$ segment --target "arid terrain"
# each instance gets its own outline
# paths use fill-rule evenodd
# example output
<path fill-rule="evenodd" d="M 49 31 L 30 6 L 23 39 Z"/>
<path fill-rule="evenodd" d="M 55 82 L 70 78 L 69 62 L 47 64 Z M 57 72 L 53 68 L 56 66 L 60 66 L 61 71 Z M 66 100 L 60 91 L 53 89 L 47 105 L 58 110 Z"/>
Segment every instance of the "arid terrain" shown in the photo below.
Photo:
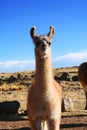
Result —
<path fill-rule="evenodd" d="M 26 112 L 27 94 L 29 88 L 32 85 L 34 77 L 34 71 L 26 71 L 28 72 L 14 73 L 1 73 L 0 76 L 0 101 L 1 103 L 5 101 L 18 101 L 20 105 L 20 106 L 17 113 L 15 114 L 5 113 L 1 113 L 0 111 L 0 129 L 3 130 L 22 130 L 26 130 L 30 129 L 30 125 L 27 118 Z M 79 83 L 77 74 L 78 70 L 78 67 L 69 67 L 71 68 L 66 67 L 68 68 L 53 69 L 54 75 L 55 80 L 60 83 L 63 93 L 63 99 L 69 99 L 72 101 L 73 105 L 73 109 L 67 110 L 69 111 L 62 112 L 61 126 L 61 130 L 87 130 L 87 110 L 84 110 L 86 101 L 84 92 L 83 88 L 80 83 Z"/>

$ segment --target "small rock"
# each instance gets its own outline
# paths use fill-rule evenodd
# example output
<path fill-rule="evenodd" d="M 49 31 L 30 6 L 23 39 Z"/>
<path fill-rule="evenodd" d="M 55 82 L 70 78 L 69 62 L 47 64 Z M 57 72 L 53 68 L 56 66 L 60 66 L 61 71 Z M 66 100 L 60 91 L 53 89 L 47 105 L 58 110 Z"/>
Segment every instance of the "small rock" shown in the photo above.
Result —
<path fill-rule="evenodd" d="M 62 100 L 62 112 L 68 111 L 72 111 L 73 109 L 73 103 L 71 99 L 67 99 L 65 98 L 63 99 Z"/>
<path fill-rule="evenodd" d="M 78 76 L 73 76 L 72 79 L 72 81 L 78 81 Z"/>
<path fill-rule="evenodd" d="M 20 103 L 17 101 L 3 101 L 5 102 L 0 102 L 0 114 L 6 113 L 7 114 L 17 114 L 18 110 L 20 106 Z"/>

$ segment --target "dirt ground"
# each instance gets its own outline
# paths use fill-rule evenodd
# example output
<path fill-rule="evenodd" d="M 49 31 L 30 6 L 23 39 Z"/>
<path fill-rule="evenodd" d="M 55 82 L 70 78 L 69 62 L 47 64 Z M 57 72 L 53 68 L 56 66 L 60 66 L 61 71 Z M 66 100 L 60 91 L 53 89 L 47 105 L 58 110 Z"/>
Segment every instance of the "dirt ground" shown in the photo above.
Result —
<path fill-rule="evenodd" d="M 87 114 L 86 116 L 82 115 L 83 116 L 79 115 L 81 116 L 72 116 L 62 117 L 60 128 L 60 130 L 87 130 Z M 0 130 L 30 130 L 30 125 L 28 121 L 29 120 L 21 120 L 19 121 L 0 121 Z"/>
<path fill-rule="evenodd" d="M 60 82 L 63 92 L 63 98 L 67 98 L 72 100 L 74 107 L 74 109 L 72 111 L 68 112 L 62 112 L 62 117 L 61 121 L 60 130 L 87 130 L 87 110 L 84 110 L 86 102 L 86 100 L 83 88 L 78 81 L 73 82 L 71 81 L 62 81 Z M 8 116 L 3 119 L 3 116 L 0 115 L 0 130 L 30 130 L 30 125 L 28 120 L 26 116 L 22 118 L 19 118 L 18 115 L 15 118 L 11 116 L 10 119 Z M 10 91 L 0 91 L 0 102 L 7 101 L 12 101 L 16 100 L 20 103 L 20 107 L 18 112 L 19 114 L 25 111 L 26 109 L 27 98 L 27 94 L 28 90 L 26 89 L 27 90 Z M 72 68 L 72 71 L 71 68 L 66 68 L 68 69 L 56 69 L 54 73 L 57 75 L 57 71 L 61 73 L 62 72 L 68 72 L 70 75 L 70 77 L 77 75 L 77 68 Z"/>
<path fill-rule="evenodd" d="M 60 128 L 62 128 L 59 130 L 87 130 L 87 110 L 84 110 L 85 106 L 85 102 L 86 102 L 83 89 L 77 89 L 76 91 L 75 87 L 76 83 L 71 85 L 71 83 L 70 82 L 66 83 L 65 82 L 61 85 L 67 86 L 66 89 L 64 87 L 63 96 L 65 98 L 71 98 L 74 104 L 74 111 L 68 112 L 62 112 L 62 116 Z M 6 121 L 4 117 L 4 121 L 3 118 L 3 116 L 2 119 L 0 117 L 0 130 L 30 130 L 30 125 L 28 120 L 26 119 L 28 118 L 19 119 L 17 116 L 14 120 L 14 117 L 8 118 L 10 117 L 6 117 Z M 21 104 L 19 111 L 19 113 L 21 113 L 25 110 L 26 110 L 27 93 L 27 89 L 26 91 L 17 91 L 9 92 L 11 91 L 0 93 L 1 97 L 0 99 L 3 101 L 8 100 L 16 100 L 20 102 Z M 71 89 L 68 89 L 68 86 L 72 86 Z M 76 88 L 78 88 L 78 83 L 77 86 Z M 74 89 L 73 87 L 74 85 Z"/>

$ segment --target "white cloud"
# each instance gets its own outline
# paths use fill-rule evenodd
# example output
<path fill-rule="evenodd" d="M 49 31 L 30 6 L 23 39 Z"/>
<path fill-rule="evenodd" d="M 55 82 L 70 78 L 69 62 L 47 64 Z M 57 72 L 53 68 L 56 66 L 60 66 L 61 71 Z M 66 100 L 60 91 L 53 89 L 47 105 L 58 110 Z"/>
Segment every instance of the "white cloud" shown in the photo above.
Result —
<path fill-rule="evenodd" d="M 30 69 L 34 69 L 35 64 L 34 61 L 35 60 L 27 61 L 29 60 L 20 61 L 15 60 L 11 61 L 8 61 L 0 62 L 0 72 L 9 72 L 22 71 Z"/>
<path fill-rule="evenodd" d="M 87 51 L 84 51 L 80 52 L 75 52 L 69 53 L 65 55 L 58 57 L 54 58 L 53 61 L 54 67 L 55 65 L 56 63 L 59 67 L 72 66 L 76 66 L 77 64 L 77 66 L 81 64 L 83 62 L 87 61 Z"/>
<path fill-rule="evenodd" d="M 74 52 L 66 54 L 65 55 L 54 58 L 53 57 L 52 64 L 53 62 L 53 67 L 64 67 L 73 66 L 77 66 L 81 64 L 83 62 L 87 61 L 87 51 L 82 51 L 78 52 Z M 0 62 L 0 72 L 13 72 L 29 70 L 34 70 L 35 66 L 35 61 L 33 60 L 24 60 L 22 61 L 15 60 L 11 61 L 6 61 Z"/>

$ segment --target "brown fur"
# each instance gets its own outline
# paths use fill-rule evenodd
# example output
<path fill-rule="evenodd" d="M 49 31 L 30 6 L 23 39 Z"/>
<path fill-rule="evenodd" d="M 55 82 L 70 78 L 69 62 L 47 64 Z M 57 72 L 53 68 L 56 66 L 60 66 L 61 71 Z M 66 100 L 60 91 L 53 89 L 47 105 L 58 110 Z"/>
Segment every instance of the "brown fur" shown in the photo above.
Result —
<path fill-rule="evenodd" d="M 86 97 L 86 105 L 85 109 L 87 109 L 87 62 L 82 63 L 79 67 L 78 72 L 78 78 L 82 85 L 84 89 Z"/>
<path fill-rule="evenodd" d="M 59 84 L 57 83 L 56 82 L 53 77 L 51 62 L 51 56 L 50 45 L 48 45 L 52 40 L 52 38 L 54 33 L 54 29 L 51 25 L 50 29 L 50 33 L 49 31 L 48 35 L 37 36 L 35 30 L 35 28 L 32 28 L 30 32 L 31 36 L 32 37 L 35 44 L 35 49 L 36 67 L 35 80 L 33 85 L 29 90 L 28 96 L 27 111 L 28 117 L 31 124 L 31 129 L 34 130 L 42 130 L 42 123 L 45 124 L 45 121 L 49 130 L 59 130 L 60 128 L 61 109 L 61 88 Z M 36 43 L 39 42 L 40 44 Z"/>

